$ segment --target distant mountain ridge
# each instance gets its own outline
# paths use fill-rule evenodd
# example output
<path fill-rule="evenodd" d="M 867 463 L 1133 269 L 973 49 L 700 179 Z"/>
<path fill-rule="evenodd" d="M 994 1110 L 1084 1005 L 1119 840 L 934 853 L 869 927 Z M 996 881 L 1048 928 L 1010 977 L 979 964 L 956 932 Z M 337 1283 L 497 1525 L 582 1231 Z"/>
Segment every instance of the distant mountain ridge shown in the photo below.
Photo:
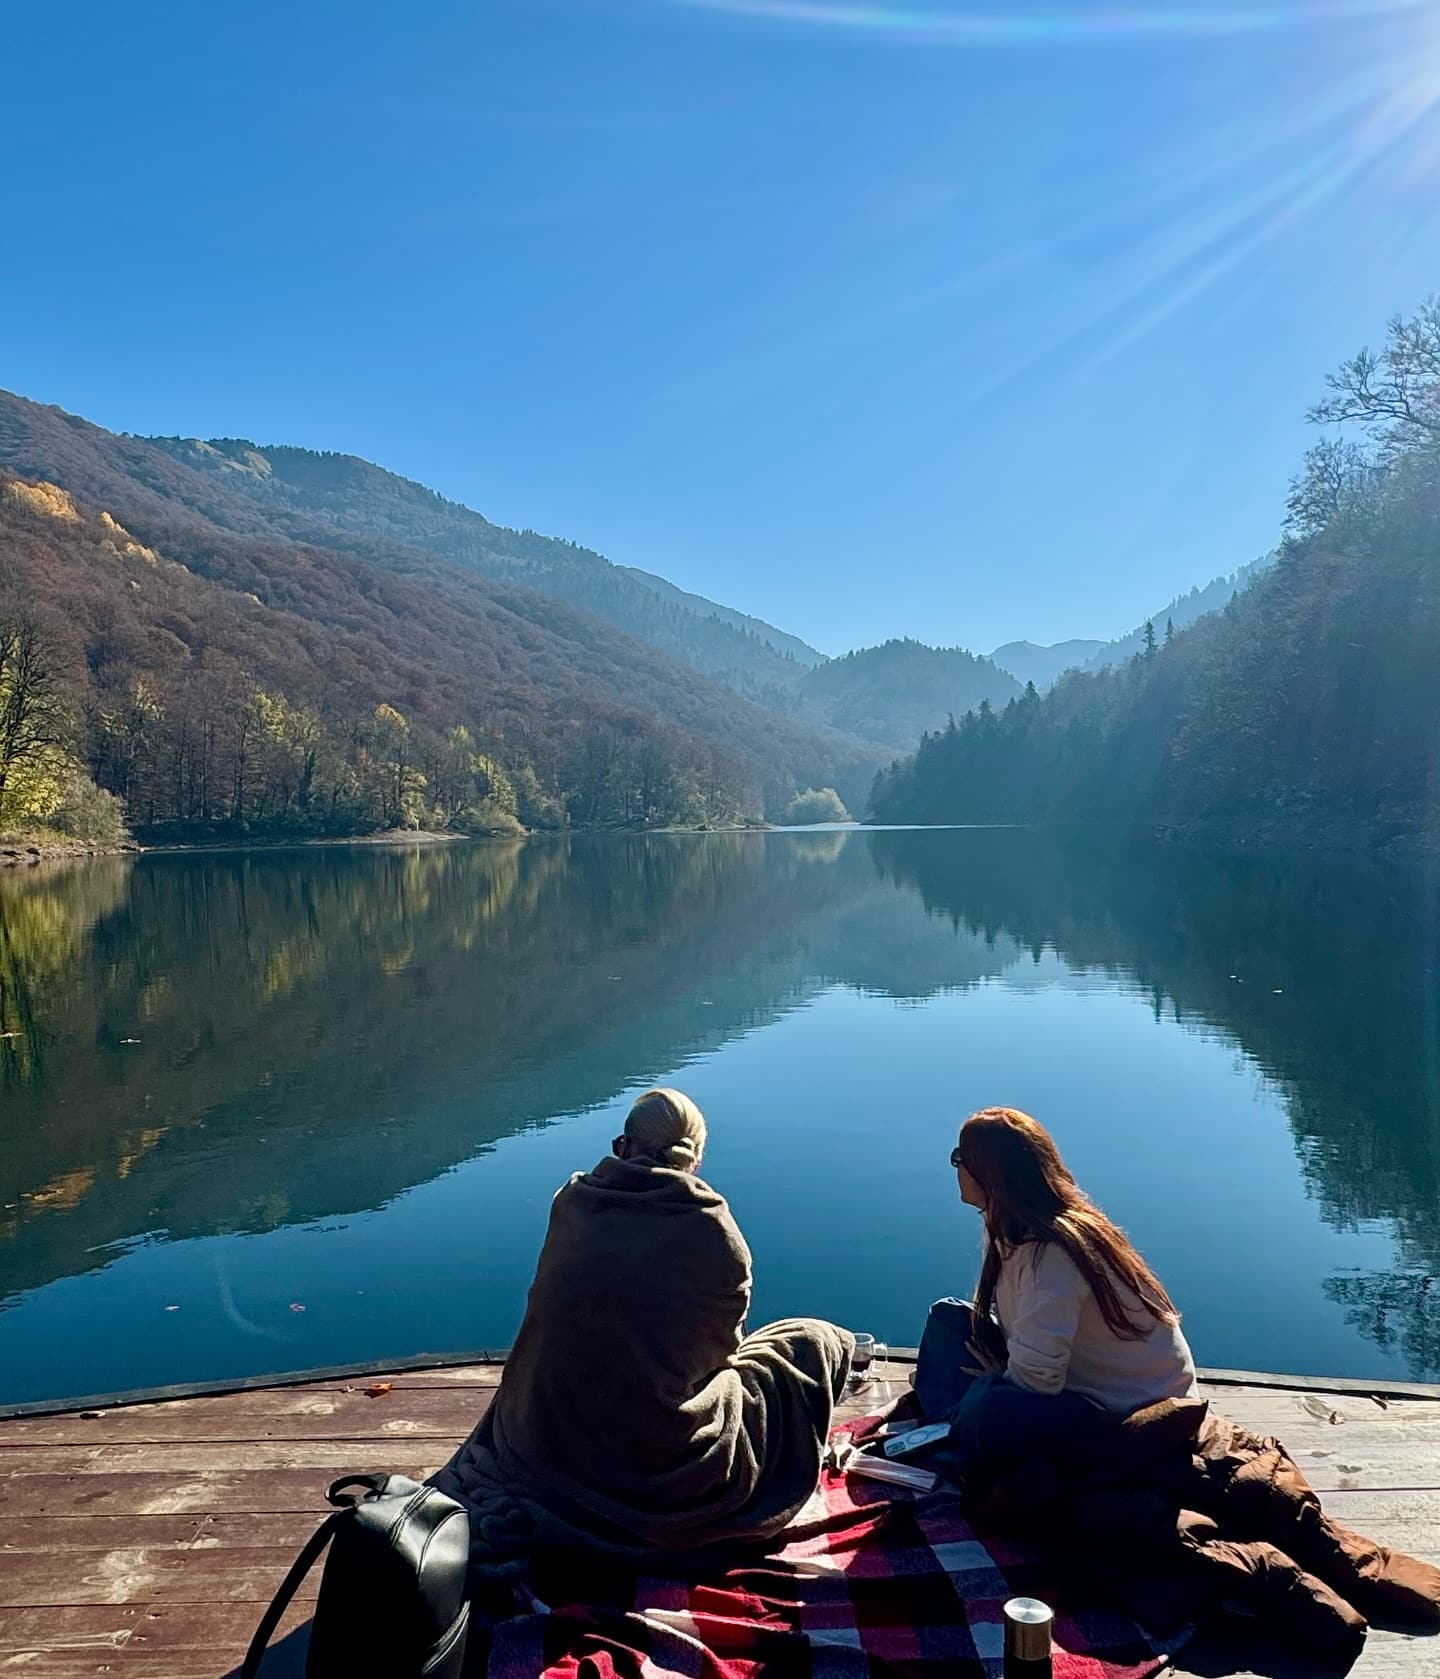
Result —
<path fill-rule="evenodd" d="M 1048 687 L 1065 670 L 1084 665 L 1107 645 L 1099 640 L 1073 639 L 1047 646 L 1023 640 L 1011 642 L 997 648 L 988 656 L 995 665 L 1012 675 L 1021 683 L 1033 681 L 1039 690 Z"/>
<path fill-rule="evenodd" d="M 1022 682 L 1033 681 L 1042 692 L 1067 670 L 1099 671 L 1122 663 L 1145 648 L 1147 622 L 1162 641 L 1170 624 L 1177 632 L 1212 612 L 1223 610 L 1257 576 L 1274 562 L 1274 555 L 1267 555 L 1174 598 L 1131 632 L 1107 642 L 1077 639 L 1045 646 L 1022 640 L 1005 644 L 988 655 L 993 663 Z"/>
<path fill-rule="evenodd" d="M 1261 573 L 1274 563 L 1274 555 L 1264 555 L 1226 575 L 1217 576 L 1204 586 L 1195 586 L 1185 594 L 1175 597 L 1146 621 L 1152 626 L 1158 639 L 1163 640 L 1171 623 L 1177 632 L 1211 613 L 1221 611 Z M 1128 633 L 1105 644 L 1083 668 L 1094 671 L 1118 665 L 1145 648 L 1145 622 Z"/>

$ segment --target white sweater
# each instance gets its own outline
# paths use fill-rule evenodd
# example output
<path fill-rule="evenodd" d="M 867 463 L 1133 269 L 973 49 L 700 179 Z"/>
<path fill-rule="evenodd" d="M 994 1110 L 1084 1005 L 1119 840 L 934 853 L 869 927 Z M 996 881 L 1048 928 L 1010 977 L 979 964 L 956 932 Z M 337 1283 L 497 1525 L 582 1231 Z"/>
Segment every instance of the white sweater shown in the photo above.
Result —
<path fill-rule="evenodd" d="M 1178 1325 L 1150 1318 L 1135 1296 L 1134 1321 L 1153 1325 L 1144 1339 L 1128 1340 L 1116 1335 L 1105 1321 L 1088 1283 L 1065 1249 L 1052 1242 L 1022 1244 L 1002 1260 L 994 1302 L 1008 1347 L 1007 1375 L 1020 1386 L 1039 1393 L 1076 1392 L 1112 1412 L 1126 1414 L 1166 1398 L 1194 1396 L 1198 1392 L 1192 1353 Z M 1130 1291 L 1116 1279 L 1123 1302 Z"/>

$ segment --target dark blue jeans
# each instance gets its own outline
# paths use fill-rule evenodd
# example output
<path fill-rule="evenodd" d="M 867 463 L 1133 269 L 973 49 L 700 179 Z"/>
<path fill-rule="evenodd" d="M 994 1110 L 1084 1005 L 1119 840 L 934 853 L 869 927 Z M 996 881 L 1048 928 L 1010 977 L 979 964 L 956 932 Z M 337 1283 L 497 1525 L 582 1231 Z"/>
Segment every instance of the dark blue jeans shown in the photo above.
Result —
<path fill-rule="evenodd" d="M 971 1305 L 948 1298 L 932 1305 L 919 1350 L 913 1388 L 927 1421 L 949 1420 L 952 1435 L 947 1453 L 962 1475 L 981 1465 L 991 1472 L 1030 1454 L 1060 1446 L 1103 1414 L 1089 1401 L 1069 1391 L 1051 1395 L 1032 1393 L 999 1374 L 972 1375 L 965 1367 L 976 1363 L 969 1347 L 975 1329 Z"/>

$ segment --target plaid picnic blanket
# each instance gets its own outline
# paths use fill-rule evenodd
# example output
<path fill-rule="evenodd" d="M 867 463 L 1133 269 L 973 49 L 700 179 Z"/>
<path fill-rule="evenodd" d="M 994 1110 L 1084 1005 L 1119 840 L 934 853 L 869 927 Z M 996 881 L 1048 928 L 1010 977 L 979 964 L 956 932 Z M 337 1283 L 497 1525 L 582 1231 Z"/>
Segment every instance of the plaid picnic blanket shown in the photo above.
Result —
<path fill-rule="evenodd" d="M 817 1494 L 770 1554 L 702 1578 L 645 1578 L 586 1560 L 583 1577 L 552 1571 L 537 1576 L 534 1610 L 479 1628 L 467 1671 L 491 1679 L 913 1679 L 988 1679 L 1002 1670 L 1002 1604 L 1012 1596 L 1037 1596 L 1056 1609 L 1054 1669 L 1055 1679 L 1148 1679 L 1170 1659 L 1132 1620 L 1099 1607 L 1072 1602 L 1033 1554 L 992 1537 L 980 1538 L 964 1520 L 956 1494 L 942 1490 L 916 1498 L 902 1490 L 827 1471 Z"/>

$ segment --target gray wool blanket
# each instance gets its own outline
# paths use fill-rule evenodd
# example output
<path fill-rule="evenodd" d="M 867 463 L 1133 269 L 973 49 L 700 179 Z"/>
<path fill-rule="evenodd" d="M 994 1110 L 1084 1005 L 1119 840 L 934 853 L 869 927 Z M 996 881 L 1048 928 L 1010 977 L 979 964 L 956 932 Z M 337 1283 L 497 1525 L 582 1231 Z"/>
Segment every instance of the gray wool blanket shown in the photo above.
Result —
<path fill-rule="evenodd" d="M 783 1529 L 815 1490 L 834 1405 L 843 1391 L 853 1349 L 851 1334 L 822 1321 L 790 1320 L 744 1335 L 751 1288 L 751 1256 L 723 1198 L 691 1174 L 611 1157 L 568 1183 L 556 1197 L 524 1320 L 494 1402 L 466 1443 L 432 1480 L 479 1515 L 514 1500 L 532 1517 L 541 1544 L 590 1546 L 623 1556 L 769 1538 Z"/>

